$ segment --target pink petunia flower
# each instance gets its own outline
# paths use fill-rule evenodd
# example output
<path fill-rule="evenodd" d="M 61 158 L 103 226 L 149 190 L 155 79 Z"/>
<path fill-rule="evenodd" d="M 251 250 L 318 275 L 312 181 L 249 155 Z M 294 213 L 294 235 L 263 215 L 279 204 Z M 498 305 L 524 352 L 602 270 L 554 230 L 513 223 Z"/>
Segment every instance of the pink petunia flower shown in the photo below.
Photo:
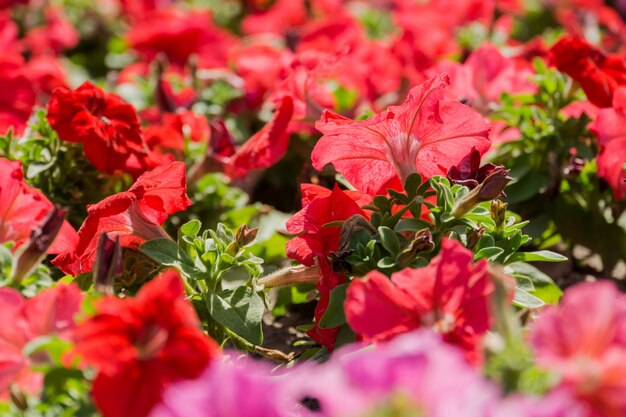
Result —
<path fill-rule="evenodd" d="M 537 363 L 544 368 L 552 371 L 561 377 L 559 386 L 570 392 L 580 400 L 588 404 L 591 411 L 589 416 L 598 417 L 616 417 L 626 415 L 626 325 L 626 295 L 620 293 L 614 284 L 605 281 L 579 284 L 567 290 L 560 305 L 546 311 L 539 317 L 531 334 L 531 340 L 535 350 Z"/>
<path fill-rule="evenodd" d="M 32 394 L 37 393 L 43 386 L 43 375 L 31 369 L 31 365 L 49 360 L 44 356 L 35 354 L 28 357 L 24 355 L 23 350 L 28 343 L 42 336 L 56 335 L 64 339 L 71 339 L 75 327 L 74 316 L 79 311 L 82 300 L 82 294 L 76 285 L 61 285 L 42 291 L 33 298 L 27 300 L 16 290 L 9 288 L 0 288 L 0 309 L 2 316 L 0 323 L 0 401 L 8 399 L 10 386 L 14 384 L 18 388 Z"/>

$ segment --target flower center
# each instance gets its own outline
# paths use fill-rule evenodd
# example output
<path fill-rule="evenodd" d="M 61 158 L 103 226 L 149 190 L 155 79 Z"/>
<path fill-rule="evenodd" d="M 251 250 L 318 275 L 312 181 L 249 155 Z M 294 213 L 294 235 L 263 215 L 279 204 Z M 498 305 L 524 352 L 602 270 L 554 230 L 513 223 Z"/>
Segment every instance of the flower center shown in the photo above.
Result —
<path fill-rule="evenodd" d="M 436 332 L 441 334 L 445 334 L 450 332 L 454 330 L 455 326 L 455 319 L 453 315 L 449 313 L 439 310 L 435 310 L 422 317 L 422 323 L 432 328 Z"/>
<path fill-rule="evenodd" d="M 392 164 L 403 183 L 410 174 L 417 172 L 416 163 L 417 155 L 420 148 L 420 140 L 414 135 L 401 132 L 386 139 L 385 146 L 388 161 Z"/>
<path fill-rule="evenodd" d="M 162 327 L 157 325 L 151 325 L 142 332 L 134 345 L 136 346 L 138 359 L 145 360 L 155 357 L 166 344 L 169 336 L 168 331 Z"/>

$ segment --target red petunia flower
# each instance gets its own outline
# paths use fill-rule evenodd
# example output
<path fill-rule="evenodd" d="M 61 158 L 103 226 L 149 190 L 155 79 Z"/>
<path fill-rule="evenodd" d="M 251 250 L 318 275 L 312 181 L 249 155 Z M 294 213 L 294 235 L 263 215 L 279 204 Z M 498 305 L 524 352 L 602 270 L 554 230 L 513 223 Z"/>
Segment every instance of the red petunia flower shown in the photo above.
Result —
<path fill-rule="evenodd" d="M 211 361 L 219 355 L 219 346 L 201 331 L 200 323 L 192 307 L 185 299 L 183 284 L 178 273 L 170 269 L 144 286 L 135 298 L 120 299 L 112 296 L 106 297 L 97 304 L 95 316 L 80 324 L 76 330 L 74 356 L 81 358 L 83 364 L 92 366 L 98 370 L 92 392 L 96 405 L 105 417 L 143 417 L 148 415 L 153 407 L 158 403 L 165 388 L 173 382 L 198 377 Z"/>
<path fill-rule="evenodd" d="M 590 130 L 597 136 L 599 144 L 601 148 L 596 161 L 598 168 L 598 176 L 605 179 L 611 186 L 614 191 L 615 198 L 621 200 L 626 198 L 626 87 L 621 87 L 616 90 L 613 99 L 613 108 L 600 109 L 595 120 L 589 125 Z"/>
<path fill-rule="evenodd" d="M 364 121 L 354 121 L 325 110 L 321 120 L 316 123 L 316 128 L 324 134 L 313 150 L 312 159 L 314 167 L 320 171 L 328 162 L 360 191 L 372 194 L 384 194 L 391 184 L 402 182 L 412 173 L 418 172 L 424 176 L 444 175 L 450 167 L 456 164 L 474 147 L 483 155 L 490 147 L 488 136 L 489 127 L 480 114 L 458 102 L 444 98 L 444 90 L 449 83 L 446 74 L 434 78 L 412 89 L 405 103 L 400 106 L 389 107 L 387 111 Z"/>
<path fill-rule="evenodd" d="M 16 71 L 9 71 L 5 69 L 0 69 L 0 90 L 3 92 L 0 96 L 0 135 L 6 134 L 11 127 L 15 135 L 20 136 L 24 132 L 36 101 L 36 94 L 32 84 L 28 78 Z"/>
<path fill-rule="evenodd" d="M 86 82 L 73 92 L 64 86 L 53 91 L 48 107 L 48 120 L 58 134 L 60 139 L 65 141 L 83 143 L 86 158 L 100 171 L 112 174 L 119 170 L 136 176 L 156 165 L 150 159 L 150 152 L 142 137 L 140 122 L 134 107 L 115 94 L 110 94 L 88 82 Z"/>
<path fill-rule="evenodd" d="M 307 22 L 307 9 L 304 0 L 277 0 L 269 9 L 256 13 L 252 13 L 246 16 L 242 22 L 242 31 L 246 34 L 274 33 L 279 35 L 283 35 L 290 30 Z"/>
<path fill-rule="evenodd" d="M 299 235 L 287 243 L 286 250 L 289 257 L 305 265 L 311 266 L 318 262 L 320 269 L 320 279 L 317 284 L 320 297 L 314 313 L 317 323 L 321 319 L 328 305 L 331 290 L 346 281 L 346 277 L 333 271 L 327 257 L 330 253 L 338 249 L 340 237 L 340 226 L 324 227 L 325 224 L 335 221 L 346 220 L 356 214 L 367 217 L 366 213 L 359 207 L 370 202 L 370 197 L 361 193 L 350 191 L 343 191 L 336 186 L 332 191 L 322 187 L 310 184 L 302 184 L 302 199 L 303 209 L 292 216 L 287 222 L 286 226 L 288 231 Z M 334 345 L 338 329 L 321 329 L 317 324 L 307 333 L 312 339 L 331 350 Z"/>
<path fill-rule="evenodd" d="M 226 66 L 228 49 L 233 46 L 235 42 L 234 37 L 227 32 L 213 25 L 210 13 L 203 11 L 186 12 L 180 9 L 170 8 L 168 9 L 155 11 L 133 26 L 127 34 L 126 38 L 131 47 L 139 52 L 147 61 L 151 61 L 160 53 L 164 53 L 169 62 L 180 67 L 184 66 L 192 54 L 199 54 L 204 61 L 211 61 Z"/>
<path fill-rule="evenodd" d="M 417 269 L 407 268 L 391 275 L 391 279 L 376 271 L 370 272 L 363 280 L 355 279 L 349 286 L 344 306 L 348 323 L 357 334 L 365 341 L 375 342 L 388 340 L 397 335 L 422 327 L 429 327 L 442 334 L 445 340 L 464 349 L 469 360 L 476 362 L 481 361 L 480 339 L 491 326 L 488 297 L 494 290 L 487 268 L 488 264 L 483 260 L 473 265 L 473 254 L 455 240 L 443 239 L 440 253 L 425 267 Z"/>
<path fill-rule="evenodd" d="M 59 285 L 53 288 L 42 291 L 33 298 L 27 300 L 18 292 L 11 288 L 0 288 L 0 310 L 3 318 L 0 322 L 0 401 L 9 400 L 9 388 L 13 385 L 20 389 L 32 394 L 37 394 L 43 386 L 44 375 L 31 369 L 32 365 L 48 361 L 48 357 L 40 353 L 29 356 L 24 356 L 24 347 L 38 337 L 56 335 L 64 339 L 71 339 L 75 328 L 74 315 L 79 312 L 82 301 L 82 292 L 74 285 Z"/>
<path fill-rule="evenodd" d="M 53 204 L 38 190 L 31 187 L 23 181 L 21 162 L 0 158 L 0 243 L 9 242 L 15 242 L 14 248 L 18 248 L 28 240 L 35 225 L 40 225 L 54 208 Z M 48 249 L 48 253 L 56 254 L 73 247 L 78 240 L 75 229 L 65 220 L 53 244 Z"/>
<path fill-rule="evenodd" d="M 62 253 L 51 262 L 65 273 L 74 275 L 91 271 L 99 238 L 102 233 L 106 233 L 111 238 L 119 237 L 121 246 L 136 249 L 146 240 L 169 237 L 160 225 L 166 220 L 168 215 L 183 210 L 191 204 L 186 194 L 186 185 L 185 164 L 181 162 L 174 162 L 167 166 L 162 166 L 141 175 L 129 190 L 108 197 L 98 203 L 88 207 L 88 215 L 78 232 L 78 242 L 72 249 Z"/>
<path fill-rule="evenodd" d="M 80 36 L 78 32 L 67 18 L 62 8 L 52 6 L 48 6 L 44 11 L 45 20 L 43 25 L 29 30 L 23 41 L 25 48 L 29 50 L 33 56 L 58 55 L 64 50 L 76 46 L 80 40 Z"/>
<path fill-rule="evenodd" d="M 550 53 L 552 62 L 561 72 L 565 73 L 580 83 L 589 101 L 600 107 L 611 107 L 613 94 L 619 85 L 626 85 L 626 58 L 618 54 L 608 54 L 593 46 L 583 39 L 567 36 L 558 41 L 551 49 Z"/>

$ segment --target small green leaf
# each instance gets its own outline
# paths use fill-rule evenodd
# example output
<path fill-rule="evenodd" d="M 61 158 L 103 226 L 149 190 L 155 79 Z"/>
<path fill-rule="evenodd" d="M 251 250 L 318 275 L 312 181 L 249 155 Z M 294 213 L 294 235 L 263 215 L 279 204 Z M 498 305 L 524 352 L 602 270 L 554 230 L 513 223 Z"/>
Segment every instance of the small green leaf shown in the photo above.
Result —
<path fill-rule="evenodd" d="M 529 277 L 521 275 L 515 275 L 514 273 L 513 277 L 515 278 L 516 284 L 516 288 L 529 292 L 533 292 L 536 290 L 532 281 Z"/>
<path fill-rule="evenodd" d="M 388 256 L 387 256 L 377 261 L 377 266 L 382 269 L 387 269 L 395 267 L 397 265 L 394 259 Z"/>
<path fill-rule="evenodd" d="M 409 218 L 405 219 L 401 219 L 396 226 L 394 230 L 398 233 L 405 232 L 416 232 L 423 229 L 427 228 L 432 224 L 424 220 L 418 219 Z"/>
<path fill-rule="evenodd" d="M 533 308 L 538 308 L 543 306 L 546 304 L 542 300 L 538 298 L 524 290 L 520 288 L 516 288 L 514 297 L 513 304 L 519 307 L 532 309 Z"/>
<path fill-rule="evenodd" d="M 378 227 L 378 231 L 381 241 L 382 245 L 390 254 L 395 256 L 399 253 L 400 249 L 400 243 L 397 234 L 391 229 L 385 226 Z"/>
<path fill-rule="evenodd" d="M 251 288 L 247 286 L 242 286 L 234 290 L 226 290 L 219 293 L 209 292 L 205 301 L 210 314 L 217 322 L 226 327 L 249 342 L 256 345 L 260 345 L 263 339 L 262 332 L 261 323 L 264 310 L 264 305 L 260 296 Z"/>
<path fill-rule="evenodd" d="M 477 261 L 481 259 L 493 260 L 494 259 L 504 252 L 504 248 L 497 247 L 493 246 L 495 247 L 487 247 L 479 250 L 474 256 L 474 261 Z"/>
<path fill-rule="evenodd" d="M 183 236 L 191 237 L 192 238 L 196 237 L 201 228 L 201 222 L 197 218 L 186 223 L 181 226 L 178 233 L 179 239 Z"/>
<path fill-rule="evenodd" d="M 319 324 L 319 328 L 334 328 L 346 323 L 345 313 L 343 305 L 346 297 L 346 292 L 349 284 L 341 284 L 331 290 L 328 306 L 324 314 L 320 319 Z"/>
<path fill-rule="evenodd" d="M 206 273 L 206 269 L 201 262 L 194 262 L 184 250 L 175 242 L 169 239 L 154 239 L 146 242 L 139 248 L 141 252 L 162 265 L 173 266 L 189 277 L 195 277 L 202 273 Z"/>
<path fill-rule="evenodd" d="M 512 254 L 506 261 L 507 264 L 519 261 L 532 262 L 532 261 L 555 262 L 562 262 L 567 260 L 567 257 L 551 251 L 545 250 L 540 251 L 530 252 L 520 252 Z"/>

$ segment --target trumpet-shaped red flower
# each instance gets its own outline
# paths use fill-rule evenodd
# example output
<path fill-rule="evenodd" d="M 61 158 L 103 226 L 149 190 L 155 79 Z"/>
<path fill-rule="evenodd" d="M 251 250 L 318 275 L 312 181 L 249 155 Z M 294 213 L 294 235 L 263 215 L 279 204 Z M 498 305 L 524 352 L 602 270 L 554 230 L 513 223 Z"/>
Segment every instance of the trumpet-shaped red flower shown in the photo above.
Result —
<path fill-rule="evenodd" d="M 154 162 L 150 160 L 150 153 L 141 133 L 140 122 L 134 107 L 115 94 L 110 94 L 88 82 L 86 82 L 74 91 L 62 86 L 53 92 L 48 107 L 48 120 L 58 134 L 60 139 L 65 141 L 83 143 L 85 156 L 98 170 L 111 174 L 119 170 L 137 176 L 147 169 L 154 166 Z"/>
<path fill-rule="evenodd" d="M 325 110 L 321 120 L 316 123 L 316 128 L 324 134 L 313 150 L 312 157 L 314 167 L 321 170 L 327 163 L 332 163 L 338 171 L 360 191 L 372 194 L 385 193 L 387 188 L 405 180 L 411 173 L 418 172 L 426 177 L 445 174 L 450 167 L 456 164 L 474 147 L 482 154 L 488 150 L 490 143 L 488 136 L 489 126 L 477 112 L 458 102 L 444 98 L 444 90 L 449 83 L 447 75 L 440 75 L 414 88 L 403 105 L 390 107 L 385 112 L 364 121 L 354 121 Z"/>
<path fill-rule="evenodd" d="M 570 36 L 566 36 L 554 45 L 550 52 L 552 63 L 562 72 L 567 74 L 580 83 L 589 101 L 600 107 L 611 107 L 613 94 L 619 85 L 626 85 L 626 58 L 618 54 L 608 54 L 593 46 L 583 39 Z"/>
<path fill-rule="evenodd" d="M 153 407 L 158 403 L 165 388 L 173 382 L 197 377 L 219 353 L 219 346 L 202 332 L 199 321 L 192 307 L 185 299 L 183 284 L 177 272 L 168 270 L 144 286 L 135 298 L 120 299 L 112 296 L 106 297 L 96 305 L 96 315 L 78 326 L 75 336 L 75 355 L 82 359 L 83 363 L 95 367 L 98 371 L 92 393 L 96 404 L 105 417 L 147 416 Z"/>
<path fill-rule="evenodd" d="M 441 251 L 428 266 L 417 269 L 407 268 L 392 275 L 390 279 L 376 271 L 369 273 L 364 280 L 356 279 L 348 287 L 345 305 L 346 318 L 352 329 L 366 341 L 378 342 L 388 340 L 397 335 L 422 327 L 429 327 L 442 334 L 445 340 L 464 349 L 468 358 L 473 362 L 481 361 L 479 341 L 491 326 L 488 297 L 494 291 L 485 260 L 473 264 L 473 254 L 455 240 L 443 239 Z"/>
<path fill-rule="evenodd" d="M 53 204 L 38 190 L 31 187 L 23 181 L 21 162 L 0 158 L 0 243 L 13 241 L 16 249 L 28 240 L 34 225 L 41 224 L 54 208 Z M 57 253 L 67 250 L 75 245 L 78 239 L 75 231 L 69 223 L 65 221 L 61 229 L 48 251 L 50 253 Z"/>
<path fill-rule="evenodd" d="M 592 282 L 579 284 L 567 290 L 560 305 L 545 312 L 537 320 L 532 333 L 532 342 L 535 348 L 538 364 L 544 368 L 554 371 L 561 376 L 560 385 L 583 401 L 588 403 L 593 411 L 593 416 L 614 417 L 626 415 L 626 380 L 624 376 L 626 372 L 626 297 L 611 282 Z"/>
<path fill-rule="evenodd" d="M 591 131 L 597 136 L 601 149 L 597 158 L 598 176 L 605 179 L 613 188 L 615 197 L 620 200 L 626 198 L 626 91 L 626 87 L 620 87 L 615 93 L 613 100 L 613 108 L 605 109 L 600 109 L 595 120 L 589 126 Z"/>
<path fill-rule="evenodd" d="M 316 185 L 308 184 L 302 184 L 302 200 L 303 208 L 288 220 L 286 226 L 288 231 L 298 235 L 287 243 L 286 250 L 289 257 L 305 265 L 310 266 L 317 262 L 320 267 L 320 279 L 317 284 L 320 297 L 314 313 L 315 318 L 318 323 L 325 312 L 329 302 L 331 290 L 345 281 L 346 277 L 333 271 L 327 257 L 332 252 L 338 250 L 341 228 L 336 226 L 323 227 L 328 223 L 347 219 L 356 214 L 367 217 L 366 213 L 359 207 L 370 202 L 370 197 L 361 193 L 350 191 L 342 191 L 337 185 L 332 191 Z M 316 323 L 314 327 L 306 333 L 317 342 L 331 349 L 334 345 L 338 329 L 321 329 Z"/>
<path fill-rule="evenodd" d="M 9 399 L 9 388 L 12 384 L 29 393 L 36 394 L 43 387 L 43 374 L 33 371 L 30 366 L 50 359 L 44 355 L 34 354 L 28 357 L 24 355 L 23 350 L 28 343 L 39 337 L 44 336 L 56 335 L 64 339 L 71 339 L 75 327 L 74 316 L 80 309 L 82 301 L 82 292 L 74 285 L 61 285 L 42 291 L 33 298 L 27 300 L 18 292 L 11 288 L 0 288 L 0 308 L 3 318 L 0 322 L 0 401 Z"/>
<path fill-rule="evenodd" d="M 73 248 L 60 254 L 52 262 L 64 272 L 73 275 L 91 271 L 99 238 L 102 233 L 106 233 L 112 239 L 119 235 L 121 245 L 125 247 L 135 249 L 147 240 L 169 237 L 160 225 L 165 221 L 168 215 L 183 210 L 191 204 L 186 194 L 186 185 L 185 164 L 181 162 L 174 162 L 167 166 L 162 166 L 141 175 L 128 191 L 115 194 L 88 208 L 88 215 L 78 232 L 78 242 Z"/>

